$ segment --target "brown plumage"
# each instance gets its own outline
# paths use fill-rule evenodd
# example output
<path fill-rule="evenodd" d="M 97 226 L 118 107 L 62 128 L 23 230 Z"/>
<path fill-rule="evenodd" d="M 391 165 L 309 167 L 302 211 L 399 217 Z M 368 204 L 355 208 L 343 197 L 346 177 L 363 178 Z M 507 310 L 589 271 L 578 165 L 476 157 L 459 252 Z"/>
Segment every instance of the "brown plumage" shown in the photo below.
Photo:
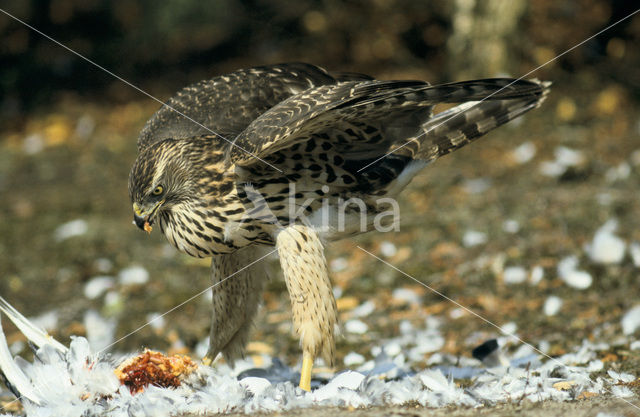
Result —
<path fill-rule="evenodd" d="M 229 361 L 241 356 L 266 278 L 262 268 L 255 265 L 242 269 L 276 246 L 292 303 L 294 326 L 305 356 L 301 386 L 308 390 L 312 360 L 319 355 L 332 364 L 337 313 L 321 242 L 361 233 L 376 225 L 376 216 L 382 212 L 377 199 L 395 196 L 426 163 L 463 146 L 496 127 L 540 105 L 550 85 L 533 80 L 488 79 L 431 86 L 422 81 L 378 81 L 361 74 L 333 74 L 309 64 L 284 64 L 242 70 L 192 85 L 179 92 L 147 122 L 138 139 L 138 157 L 130 173 L 129 188 L 136 223 L 141 229 L 156 221 L 173 246 L 193 256 L 212 258 L 213 300 L 213 319 L 208 357 L 212 359 L 221 351 Z M 432 116 L 432 108 L 438 103 L 462 103 L 444 112 Z"/>

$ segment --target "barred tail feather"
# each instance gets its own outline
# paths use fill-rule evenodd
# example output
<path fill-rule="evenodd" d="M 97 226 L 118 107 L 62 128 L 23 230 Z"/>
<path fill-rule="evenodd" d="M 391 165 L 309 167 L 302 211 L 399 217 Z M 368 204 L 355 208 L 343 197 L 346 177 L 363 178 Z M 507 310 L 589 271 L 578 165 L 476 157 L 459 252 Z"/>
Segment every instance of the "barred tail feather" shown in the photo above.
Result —
<path fill-rule="evenodd" d="M 441 102 L 463 102 L 458 105 L 431 117 L 419 127 L 419 132 L 412 137 L 394 141 L 387 156 L 367 165 L 361 174 L 369 183 L 383 182 L 387 187 L 385 191 L 391 194 L 399 192 L 411 179 L 419 171 L 431 161 L 456 150 L 500 126 L 539 106 L 545 99 L 551 83 L 534 80 L 514 82 L 502 92 L 498 90 L 510 80 L 482 80 L 455 84 L 465 84 L 466 95 L 449 89 L 451 85 L 441 92 Z"/>
<path fill-rule="evenodd" d="M 502 125 L 539 106 L 544 100 L 548 92 L 549 83 L 535 83 L 539 85 L 538 91 L 520 98 L 503 100 L 470 101 L 459 105 L 441 113 L 432 118 L 422 125 L 423 133 L 422 138 L 417 138 L 418 149 L 413 158 L 429 160 L 442 156 L 462 147 L 497 127 Z"/>
<path fill-rule="evenodd" d="M 499 78 L 492 78 L 440 84 L 421 89 L 427 98 L 436 99 L 441 103 L 457 103 L 472 101 L 504 100 L 522 98 L 543 97 L 548 92 L 549 82 L 541 82 L 537 79 L 525 80 L 521 79 Z"/>

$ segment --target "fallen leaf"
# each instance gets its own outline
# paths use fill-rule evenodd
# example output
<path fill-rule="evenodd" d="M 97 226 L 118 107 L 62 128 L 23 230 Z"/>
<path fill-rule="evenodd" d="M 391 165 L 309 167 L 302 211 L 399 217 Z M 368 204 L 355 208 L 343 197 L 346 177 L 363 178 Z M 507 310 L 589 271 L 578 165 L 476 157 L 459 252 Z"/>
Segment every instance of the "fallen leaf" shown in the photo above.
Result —
<path fill-rule="evenodd" d="M 586 399 L 594 397 L 599 395 L 597 393 L 586 391 L 584 391 L 578 395 L 577 398 L 578 399 Z"/>
<path fill-rule="evenodd" d="M 563 391 L 570 390 L 573 386 L 577 384 L 577 382 L 575 381 L 561 381 L 552 385 L 553 388 L 559 390 Z"/>
<path fill-rule="evenodd" d="M 266 343 L 258 341 L 252 341 L 247 344 L 247 351 L 251 353 L 263 353 L 269 355 L 273 355 L 274 351 L 272 346 Z"/>
<path fill-rule="evenodd" d="M 342 311 L 354 309 L 356 307 L 360 304 L 360 301 L 355 297 L 342 297 L 338 299 L 337 298 L 336 303 L 338 311 Z"/>

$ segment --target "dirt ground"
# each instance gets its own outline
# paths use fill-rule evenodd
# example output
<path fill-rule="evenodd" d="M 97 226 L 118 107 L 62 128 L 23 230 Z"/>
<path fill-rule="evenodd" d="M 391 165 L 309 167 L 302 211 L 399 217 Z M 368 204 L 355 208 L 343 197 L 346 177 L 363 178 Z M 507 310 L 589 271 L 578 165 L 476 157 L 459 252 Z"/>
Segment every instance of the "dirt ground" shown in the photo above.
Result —
<path fill-rule="evenodd" d="M 342 416 L 359 417 L 363 416 L 372 417 L 448 417 L 487 416 L 503 417 L 517 415 L 531 417 L 553 416 L 574 417 L 592 417 L 602 413 L 629 417 L 638 415 L 638 410 L 617 400 L 606 400 L 598 399 L 567 403 L 550 402 L 536 403 L 506 404 L 483 408 L 456 408 L 452 407 L 440 409 L 431 409 L 419 407 L 382 407 L 350 410 L 337 408 L 319 409 L 303 409 L 276 414 L 279 416 L 286 417 L 306 416 L 310 417 L 331 416 L 335 415 Z M 240 414 L 232 415 L 233 417 L 240 416 Z M 271 414 L 256 414 L 266 416 Z"/>
<path fill-rule="evenodd" d="M 538 403 L 507 404 L 483 408 L 453 408 L 433 409 L 418 407 L 381 407 L 351 410 L 338 408 L 318 409 L 303 409 L 280 413 L 277 416 L 288 417 L 306 416 L 311 417 L 330 416 L 334 415 L 356 417 L 366 416 L 371 417 L 445 417 L 490 416 L 503 417 L 517 415 L 532 417 L 553 416 L 576 417 L 589 417 L 596 416 L 599 412 L 628 417 L 639 415 L 637 410 L 617 400 L 586 400 L 569 403 L 548 402 Z M 241 416 L 242 414 L 231 414 L 232 417 Z M 268 414 L 256 414 L 267 416 Z"/>
<path fill-rule="evenodd" d="M 403 193 L 400 232 L 371 234 L 331 245 L 327 258 L 334 261 L 333 283 L 342 290 L 341 320 L 348 320 L 353 307 L 372 299 L 377 309 L 364 319 L 370 330 L 362 335 L 347 334 L 338 341 L 338 365 L 346 354 L 354 350 L 371 359 L 371 347 L 380 340 L 398 334 L 398 323 L 404 319 L 420 324 L 430 314 L 444 319 L 445 352 L 469 357 L 474 341 L 497 336 L 496 330 L 366 254 L 356 244 L 380 257 L 382 242 L 392 242 L 397 250 L 387 261 L 498 325 L 515 322 L 520 337 L 536 346 L 542 340 L 550 342 L 550 355 L 566 353 L 586 339 L 611 343 L 613 347 L 601 356 L 606 368 L 637 374 L 640 355 L 621 342 L 620 316 L 639 302 L 638 270 L 628 255 L 619 264 L 604 266 L 588 260 L 584 248 L 601 225 L 614 217 L 620 223 L 618 234 L 627 242 L 640 241 L 640 154 L 638 102 L 616 83 L 593 89 L 556 84 L 547 102 L 520 123 L 504 127 L 428 167 Z M 34 114 L 21 131 L 1 132 L 0 155 L 0 294 L 31 318 L 55 310 L 57 318 L 52 334 L 63 342 L 72 334 L 85 334 L 83 315 L 91 308 L 116 321 L 118 338 L 145 324 L 151 313 L 162 313 L 208 287 L 208 263 L 176 253 L 158 232 L 148 236 L 131 225 L 132 214 L 127 192 L 127 174 L 134 159 L 136 134 L 158 105 L 146 100 L 118 106 L 65 98 L 50 111 Z M 146 347 L 189 354 L 209 334 L 208 301 L 202 296 L 166 316 L 163 327 L 146 327 L 116 344 L 117 351 L 130 351 Z M 299 358 L 298 342 L 291 334 L 288 296 L 274 261 L 268 261 L 272 278 L 249 347 L 249 354 L 270 353 L 292 364 Z M 604 397 L 564 404 L 551 403 L 490 406 L 483 409 L 442 409 L 386 408 L 348 411 L 350 415 L 531 415 L 595 416 L 599 410 L 633 416 L 625 402 Z M 112 287 L 113 297 L 86 298 L 83 293 L 86 283 L 100 275 L 114 276 L 130 265 L 142 265 L 152 276 L 146 285 Z M 594 277 L 593 285 L 583 291 L 569 287 L 556 275 L 557 262 L 569 255 L 578 255 L 581 267 Z M 558 145 L 581 151 L 585 161 L 556 178 L 540 173 L 541 163 L 553 159 Z M 504 266 L 543 267 L 544 277 L 538 285 L 504 283 Z M 77 218 L 86 221 L 86 233 L 63 240 L 55 239 L 57 227 Z M 415 305 L 393 299 L 391 291 L 404 286 L 420 294 L 422 303 Z M 517 163 L 513 150 L 529 141 L 538 150 L 529 162 Z M 541 308 L 551 294 L 564 300 L 560 314 L 545 316 Z M 486 233 L 487 243 L 470 247 L 463 245 L 463 237 L 469 229 Z M 346 414 L 344 409 L 290 411 L 282 415 Z M 504 231 L 505 220 L 517 221 L 517 232 Z M 7 325 L 10 344 L 23 338 Z M 628 167 L 627 176 L 614 174 L 622 165 Z"/>

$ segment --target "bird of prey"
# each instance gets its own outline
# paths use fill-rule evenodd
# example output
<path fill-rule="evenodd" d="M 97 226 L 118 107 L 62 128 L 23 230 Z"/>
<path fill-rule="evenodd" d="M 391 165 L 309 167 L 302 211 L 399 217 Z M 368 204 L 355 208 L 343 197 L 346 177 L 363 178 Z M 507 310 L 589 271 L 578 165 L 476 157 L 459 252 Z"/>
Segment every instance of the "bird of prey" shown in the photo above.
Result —
<path fill-rule="evenodd" d="M 337 312 L 323 247 L 327 242 L 373 229 L 375 216 L 383 210 L 376 201 L 396 196 L 418 171 L 430 162 L 465 145 L 493 129 L 540 105 L 549 90 L 549 82 L 500 78 L 432 85 L 422 81 L 381 81 L 362 74 L 329 72 L 311 64 L 291 63 L 243 69 L 188 86 L 174 96 L 149 119 L 138 137 L 138 155 L 128 179 L 136 226 L 150 232 L 154 223 L 176 249 L 195 257 L 212 257 L 213 305 L 209 352 L 205 358 L 211 360 L 221 352 L 229 362 L 242 356 L 266 280 L 264 269 L 252 264 L 270 250 L 277 250 L 291 302 L 295 332 L 300 339 L 303 356 L 300 387 L 309 391 L 313 361 L 320 356 L 331 366 L 334 360 Z M 433 115 L 433 107 L 444 102 L 451 108 Z M 357 200 L 340 213 L 340 203 Z"/>

